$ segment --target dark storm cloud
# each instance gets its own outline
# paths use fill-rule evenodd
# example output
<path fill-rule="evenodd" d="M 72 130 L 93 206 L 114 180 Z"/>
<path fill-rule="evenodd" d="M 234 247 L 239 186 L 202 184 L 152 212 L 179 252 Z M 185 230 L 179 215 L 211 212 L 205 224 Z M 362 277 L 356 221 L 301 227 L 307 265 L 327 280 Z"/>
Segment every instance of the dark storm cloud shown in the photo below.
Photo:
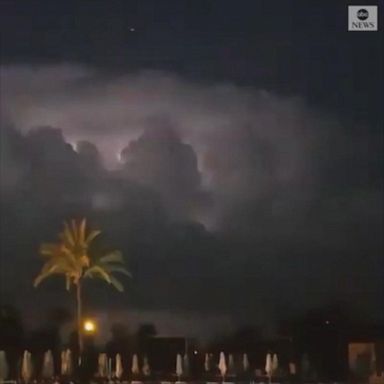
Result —
<path fill-rule="evenodd" d="M 379 274 L 383 245 L 379 234 L 382 227 L 381 193 L 382 179 L 379 171 L 383 153 L 379 135 L 365 131 L 367 127 L 346 127 L 330 116 L 309 108 L 301 98 L 280 97 L 268 92 L 226 84 L 212 85 L 197 84 L 163 73 L 147 72 L 134 75 L 111 76 L 80 67 L 64 65 L 51 67 L 1 67 L 1 104 L 8 123 L 2 122 L 2 206 L 4 210 L 2 234 L 2 259 L 9 276 L 15 276 L 15 260 L 29 264 L 19 288 L 9 279 L 8 289 L 19 295 L 28 290 L 32 272 L 39 268 L 35 252 L 38 243 L 54 235 L 64 217 L 85 214 L 104 229 L 108 238 L 128 255 L 135 279 L 124 299 L 139 307 L 171 309 L 196 309 L 236 313 L 237 319 L 254 318 L 264 321 L 281 307 L 294 310 L 335 299 L 345 299 L 369 311 L 376 307 L 383 285 Z M 111 304 L 100 287 L 97 302 Z M 281 285 L 287 288 L 282 297 Z"/>
<path fill-rule="evenodd" d="M 311 194 L 311 180 L 317 169 L 311 169 L 313 162 L 312 146 L 318 142 L 319 134 L 324 124 L 322 119 L 315 118 L 301 100 L 293 98 L 281 98 L 266 92 L 246 89 L 228 84 L 212 86 L 197 85 L 169 75 L 158 73 L 143 73 L 136 76 L 109 77 L 83 68 L 68 66 L 55 67 L 6 67 L 2 69 L 2 82 L 3 108 L 19 128 L 27 130 L 36 125 L 49 125 L 62 128 L 67 141 L 90 140 L 98 145 L 109 168 L 116 167 L 121 150 L 140 135 L 150 125 L 156 125 L 155 120 L 160 116 L 171 121 L 173 128 L 184 145 L 191 144 L 197 157 L 198 170 L 201 174 L 202 188 L 216 194 L 215 214 L 201 219 L 205 222 L 215 226 L 223 208 L 229 208 L 245 200 L 269 196 L 279 190 L 289 188 L 292 197 L 299 190 L 301 201 Z"/>

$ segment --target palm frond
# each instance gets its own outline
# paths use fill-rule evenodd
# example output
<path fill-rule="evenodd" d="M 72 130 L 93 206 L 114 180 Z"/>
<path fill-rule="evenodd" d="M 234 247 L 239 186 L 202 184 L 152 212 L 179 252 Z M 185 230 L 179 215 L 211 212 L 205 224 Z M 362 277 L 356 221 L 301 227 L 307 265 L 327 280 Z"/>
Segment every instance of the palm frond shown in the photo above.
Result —
<path fill-rule="evenodd" d="M 132 277 L 132 274 L 127 269 L 120 265 L 108 265 L 104 267 L 109 273 L 111 273 L 115 272 L 123 274 L 129 277 Z"/>
<path fill-rule="evenodd" d="M 52 256 L 56 253 L 58 249 L 58 245 L 53 243 L 44 243 L 40 245 L 39 253 L 43 256 L 47 256 L 51 257 Z"/>
<path fill-rule="evenodd" d="M 72 219 L 71 222 L 71 226 L 72 234 L 75 244 L 79 243 L 78 242 L 78 231 L 77 224 L 75 219 Z"/>
<path fill-rule="evenodd" d="M 78 271 L 78 263 L 74 256 L 66 246 L 62 244 L 43 244 L 40 249 L 40 253 L 44 256 L 49 257 L 44 267 L 46 270 L 48 266 L 57 265 L 66 270 L 74 269 Z"/>
<path fill-rule="evenodd" d="M 81 221 L 78 230 L 79 228 L 79 235 L 78 240 L 81 244 L 85 244 L 86 232 L 86 220 L 84 217 Z"/>
<path fill-rule="evenodd" d="M 71 282 L 71 277 L 67 275 L 65 276 L 66 282 L 66 290 L 68 291 L 70 290 Z"/>
<path fill-rule="evenodd" d="M 112 284 L 119 292 L 123 292 L 124 291 L 124 287 L 120 281 L 118 279 L 111 275 L 110 278 L 110 284 Z"/>
<path fill-rule="evenodd" d="M 42 281 L 52 275 L 57 274 L 64 275 L 66 288 L 68 291 L 72 284 L 77 284 L 81 278 L 100 278 L 113 286 L 120 292 L 124 290 L 123 285 L 112 273 L 119 273 L 131 277 L 130 273 L 124 266 L 124 260 L 120 251 L 113 251 L 98 257 L 92 257 L 93 249 L 90 249 L 92 241 L 102 232 L 98 230 L 87 231 L 87 222 L 85 218 L 80 221 L 72 220 L 64 222 L 63 229 L 59 236 L 60 240 L 56 243 L 43 243 L 39 251 L 41 255 L 47 258 L 39 274 L 34 281 L 34 287 L 38 286 Z"/>
<path fill-rule="evenodd" d="M 57 263 L 59 262 L 49 262 L 51 263 L 46 263 L 43 267 L 40 273 L 41 274 L 47 274 L 49 275 L 54 273 L 55 274 L 61 274 L 67 276 L 71 276 L 76 277 L 80 276 L 80 275 L 79 271 L 67 266 L 68 265 Z"/>
<path fill-rule="evenodd" d="M 116 250 L 115 250 L 99 258 L 99 262 L 107 264 L 108 263 L 124 263 L 124 260 L 121 252 Z"/>
<path fill-rule="evenodd" d="M 65 262 L 72 266 L 74 269 L 78 269 L 81 268 L 81 261 L 77 258 L 72 250 L 64 246 L 65 247 L 61 247 L 60 252 L 57 256 L 65 260 Z"/>
<path fill-rule="evenodd" d="M 74 246 L 75 244 L 75 240 L 71 232 L 71 230 L 68 223 L 66 222 L 64 222 L 64 229 L 62 234 L 64 239 L 64 241 L 69 243 L 69 245 Z"/>
<path fill-rule="evenodd" d="M 101 232 L 100 230 L 94 230 L 90 232 L 87 237 L 85 241 L 86 245 L 89 246 L 90 244 Z"/>
<path fill-rule="evenodd" d="M 39 275 L 35 278 L 33 285 L 36 287 L 45 279 L 53 274 L 57 273 L 57 267 L 58 266 L 54 265 L 52 266 L 46 270 L 43 269 Z"/>
<path fill-rule="evenodd" d="M 96 265 L 92 266 L 86 270 L 83 276 L 85 278 L 92 278 L 98 276 L 99 276 L 103 279 L 109 283 L 111 283 L 111 277 L 107 271 L 99 265 Z"/>

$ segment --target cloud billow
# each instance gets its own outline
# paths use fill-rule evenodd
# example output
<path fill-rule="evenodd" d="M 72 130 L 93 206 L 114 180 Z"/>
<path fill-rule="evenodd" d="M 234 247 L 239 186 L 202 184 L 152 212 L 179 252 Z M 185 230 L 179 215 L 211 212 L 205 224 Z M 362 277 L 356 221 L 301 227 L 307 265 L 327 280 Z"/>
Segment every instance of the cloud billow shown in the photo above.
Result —
<path fill-rule="evenodd" d="M 353 296 L 365 301 L 367 311 L 375 306 L 382 283 L 377 272 L 383 247 L 379 234 L 382 227 L 380 160 L 382 153 L 377 134 L 366 135 L 363 142 L 358 140 L 356 132 L 348 129 L 334 119 L 310 108 L 299 98 L 278 96 L 268 92 L 229 85 L 196 84 L 165 73 L 144 72 L 136 75 L 111 76 L 80 67 L 64 65 L 48 67 L 1 67 L 1 84 L 3 119 L 1 126 L 1 204 L 5 211 L 2 229 L 2 259 L 11 291 L 24 292 L 30 285 L 14 286 L 15 273 L 14 260 L 25 261 L 31 268 L 24 271 L 26 282 L 37 265 L 36 248 L 39 242 L 53 236 L 63 219 L 69 215 L 87 215 L 104 228 L 108 237 L 129 255 L 136 279 L 131 300 L 135 306 L 228 311 L 238 307 L 240 316 L 261 316 L 253 302 L 265 303 L 273 296 L 277 306 L 288 305 L 296 296 L 299 309 L 336 297 L 354 302 Z M 348 276 L 354 276 L 354 290 L 339 291 L 339 283 L 348 281 Z M 239 298 L 251 285 L 257 290 L 257 297 L 249 296 Z M 281 297 L 279 280 L 287 284 L 286 296 Z M 226 297 L 222 297 L 220 286 L 230 290 Z M 302 293 L 302 286 L 307 286 L 307 294 Z M 207 285 L 211 287 L 207 293 L 202 292 Z"/>

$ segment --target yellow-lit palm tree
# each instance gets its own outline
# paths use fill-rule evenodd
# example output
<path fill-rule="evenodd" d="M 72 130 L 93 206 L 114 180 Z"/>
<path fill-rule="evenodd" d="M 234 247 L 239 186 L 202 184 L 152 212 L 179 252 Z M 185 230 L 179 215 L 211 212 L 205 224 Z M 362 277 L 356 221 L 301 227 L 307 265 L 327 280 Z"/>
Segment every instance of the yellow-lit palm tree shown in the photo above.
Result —
<path fill-rule="evenodd" d="M 124 288 L 120 281 L 116 279 L 113 273 L 120 273 L 130 276 L 129 272 L 124 266 L 124 261 L 121 252 L 115 250 L 105 254 L 98 254 L 92 244 L 96 237 L 100 235 L 101 231 L 97 230 L 87 230 L 87 223 L 85 218 L 80 221 L 73 220 L 64 223 L 64 227 L 62 231 L 59 235 L 59 241 L 54 243 L 43 243 L 40 248 L 40 253 L 46 260 L 39 274 L 34 281 L 34 287 L 38 286 L 44 279 L 54 275 L 64 275 L 66 282 L 66 289 L 70 290 L 73 285 L 76 290 L 78 336 L 79 356 L 81 356 L 83 349 L 82 324 L 82 287 L 83 279 L 88 278 L 99 278 L 114 286 L 120 293 Z"/>

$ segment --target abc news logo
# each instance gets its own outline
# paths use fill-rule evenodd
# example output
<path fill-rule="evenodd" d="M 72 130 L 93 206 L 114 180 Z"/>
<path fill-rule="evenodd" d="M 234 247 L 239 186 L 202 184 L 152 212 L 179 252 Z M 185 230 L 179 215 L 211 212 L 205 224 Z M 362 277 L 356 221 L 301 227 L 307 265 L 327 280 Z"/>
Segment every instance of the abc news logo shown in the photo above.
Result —
<path fill-rule="evenodd" d="M 378 31 L 377 12 L 377 6 L 348 6 L 348 31 Z"/>

